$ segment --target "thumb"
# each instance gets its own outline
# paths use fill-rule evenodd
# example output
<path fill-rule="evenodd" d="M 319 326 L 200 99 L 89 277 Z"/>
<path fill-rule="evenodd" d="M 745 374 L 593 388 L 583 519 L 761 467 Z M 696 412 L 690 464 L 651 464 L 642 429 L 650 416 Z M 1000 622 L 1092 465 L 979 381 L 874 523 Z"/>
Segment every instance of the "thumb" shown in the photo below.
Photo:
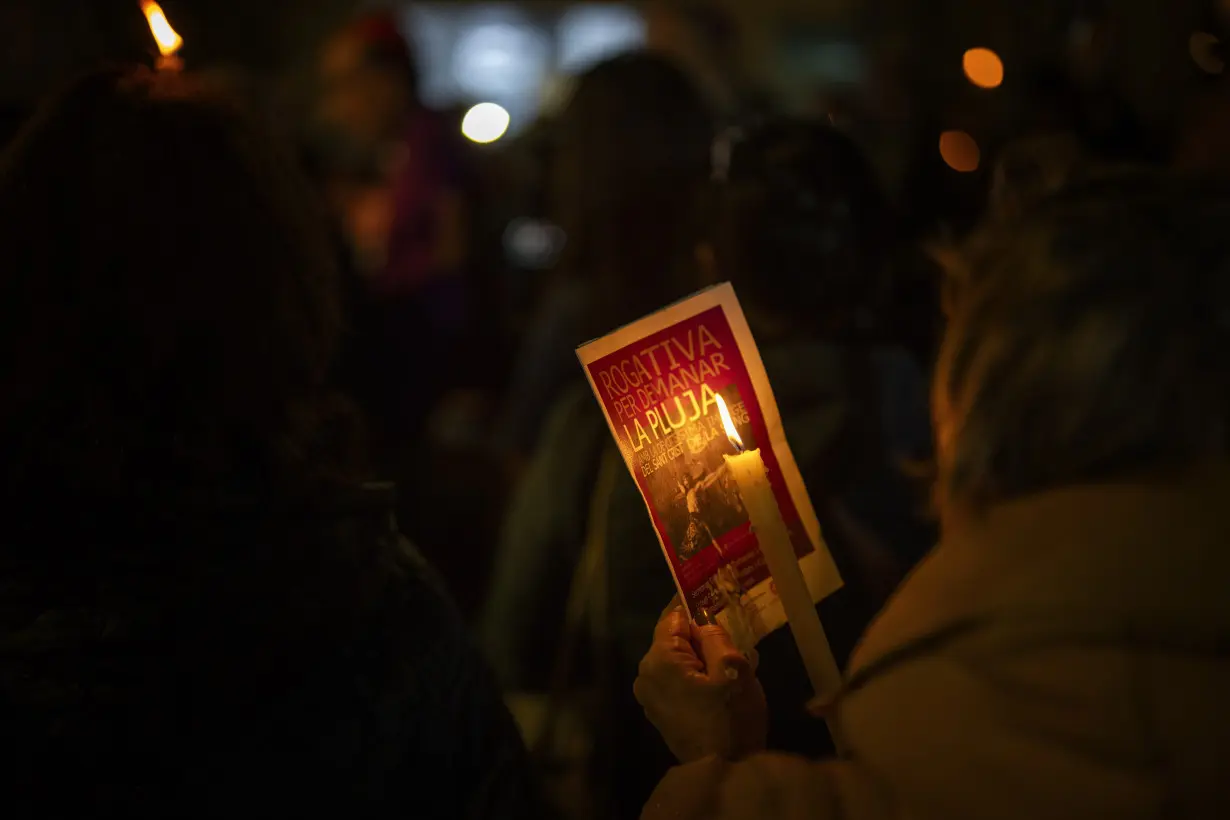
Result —
<path fill-rule="evenodd" d="M 808 714 L 815 718 L 824 719 L 828 719 L 836 715 L 839 695 L 831 695 L 823 696 L 817 695 L 805 704 L 805 709 Z"/>
<path fill-rule="evenodd" d="M 692 642 L 697 646 L 708 677 L 715 682 L 730 682 L 742 680 L 750 680 L 753 674 L 750 663 L 737 648 L 726 631 L 720 625 L 692 626 Z"/>

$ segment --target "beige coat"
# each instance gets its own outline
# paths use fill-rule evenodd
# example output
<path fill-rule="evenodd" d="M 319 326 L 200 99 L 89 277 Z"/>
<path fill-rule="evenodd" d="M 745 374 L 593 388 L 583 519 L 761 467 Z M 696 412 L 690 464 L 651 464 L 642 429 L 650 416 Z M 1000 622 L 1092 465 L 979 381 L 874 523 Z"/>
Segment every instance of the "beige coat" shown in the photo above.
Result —
<path fill-rule="evenodd" d="M 1222 472 L 1175 487 L 1121 484 L 1056 491 L 1005 504 L 946 538 L 904 584 L 868 632 L 853 659 L 837 722 L 850 759 L 818 763 L 765 753 L 735 764 L 710 759 L 672 769 L 645 807 L 644 818 L 746 819 L 997 818 L 1028 820 L 1182 817 L 1230 818 L 1230 473 Z"/>

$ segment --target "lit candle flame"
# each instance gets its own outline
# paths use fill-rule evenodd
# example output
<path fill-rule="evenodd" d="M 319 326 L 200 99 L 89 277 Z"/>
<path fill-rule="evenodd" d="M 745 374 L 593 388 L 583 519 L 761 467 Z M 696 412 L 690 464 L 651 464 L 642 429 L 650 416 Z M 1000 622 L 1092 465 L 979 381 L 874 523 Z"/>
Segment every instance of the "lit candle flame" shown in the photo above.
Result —
<path fill-rule="evenodd" d="M 741 453 L 745 450 L 742 439 L 736 428 L 723 397 L 715 392 L 714 396 L 726 435 L 733 446 Z"/>
<path fill-rule="evenodd" d="M 141 7 L 160 52 L 164 58 L 172 57 L 181 47 L 183 40 L 171 26 L 161 7 L 153 0 L 141 0 Z"/>

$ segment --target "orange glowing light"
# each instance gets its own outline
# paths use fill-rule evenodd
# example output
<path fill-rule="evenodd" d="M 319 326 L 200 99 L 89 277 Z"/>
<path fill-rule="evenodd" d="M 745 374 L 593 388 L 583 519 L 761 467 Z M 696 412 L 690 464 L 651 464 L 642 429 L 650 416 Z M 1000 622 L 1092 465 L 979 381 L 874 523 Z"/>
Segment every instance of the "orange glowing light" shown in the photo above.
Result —
<path fill-rule="evenodd" d="M 998 87 L 1002 84 L 1004 76 L 1004 65 L 999 56 L 992 50 L 985 48 L 973 48 L 966 51 L 963 58 L 963 66 L 965 74 L 971 83 L 980 88 L 987 89 L 993 89 Z"/>
<path fill-rule="evenodd" d="M 153 0 L 141 0 L 141 7 L 160 52 L 164 58 L 172 57 L 182 46 L 183 40 L 171 26 L 165 14 L 159 4 Z"/>
<path fill-rule="evenodd" d="M 1218 47 L 1221 41 L 1215 35 L 1205 32 L 1198 31 L 1192 33 L 1189 39 L 1189 53 L 1193 60 L 1201 70 L 1208 74 L 1219 75 L 1225 71 L 1225 63 L 1218 54 Z"/>
<path fill-rule="evenodd" d="M 738 433 L 723 397 L 715 392 L 714 396 L 722 423 L 726 434 L 733 446 L 742 453 L 745 449 L 741 437 Z"/>
<path fill-rule="evenodd" d="M 967 133 L 963 131 L 946 131 L 940 135 L 939 147 L 941 155 L 946 164 L 954 170 L 964 173 L 974 172 L 978 169 L 980 161 L 980 150 L 975 140 Z"/>

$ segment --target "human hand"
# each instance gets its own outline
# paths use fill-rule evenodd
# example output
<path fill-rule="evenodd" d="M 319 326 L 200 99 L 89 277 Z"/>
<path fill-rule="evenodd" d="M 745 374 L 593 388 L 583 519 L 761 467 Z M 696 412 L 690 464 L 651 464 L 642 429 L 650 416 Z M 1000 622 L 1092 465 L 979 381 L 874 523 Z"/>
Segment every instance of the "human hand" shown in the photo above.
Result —
<path fill-rule="evenodd" d="M 733 760 L 766 747 L 767 709 L 763 690 L 750 663 L 736 648 L 725 630 L 719 625 L 696 626 L 682 607 L 668 608 L 655 628 L 653 644 L 641 662 L 633 692 L 649 719 L 663 737 L 673 754 L 683 763 L 714 755 Z"/>

